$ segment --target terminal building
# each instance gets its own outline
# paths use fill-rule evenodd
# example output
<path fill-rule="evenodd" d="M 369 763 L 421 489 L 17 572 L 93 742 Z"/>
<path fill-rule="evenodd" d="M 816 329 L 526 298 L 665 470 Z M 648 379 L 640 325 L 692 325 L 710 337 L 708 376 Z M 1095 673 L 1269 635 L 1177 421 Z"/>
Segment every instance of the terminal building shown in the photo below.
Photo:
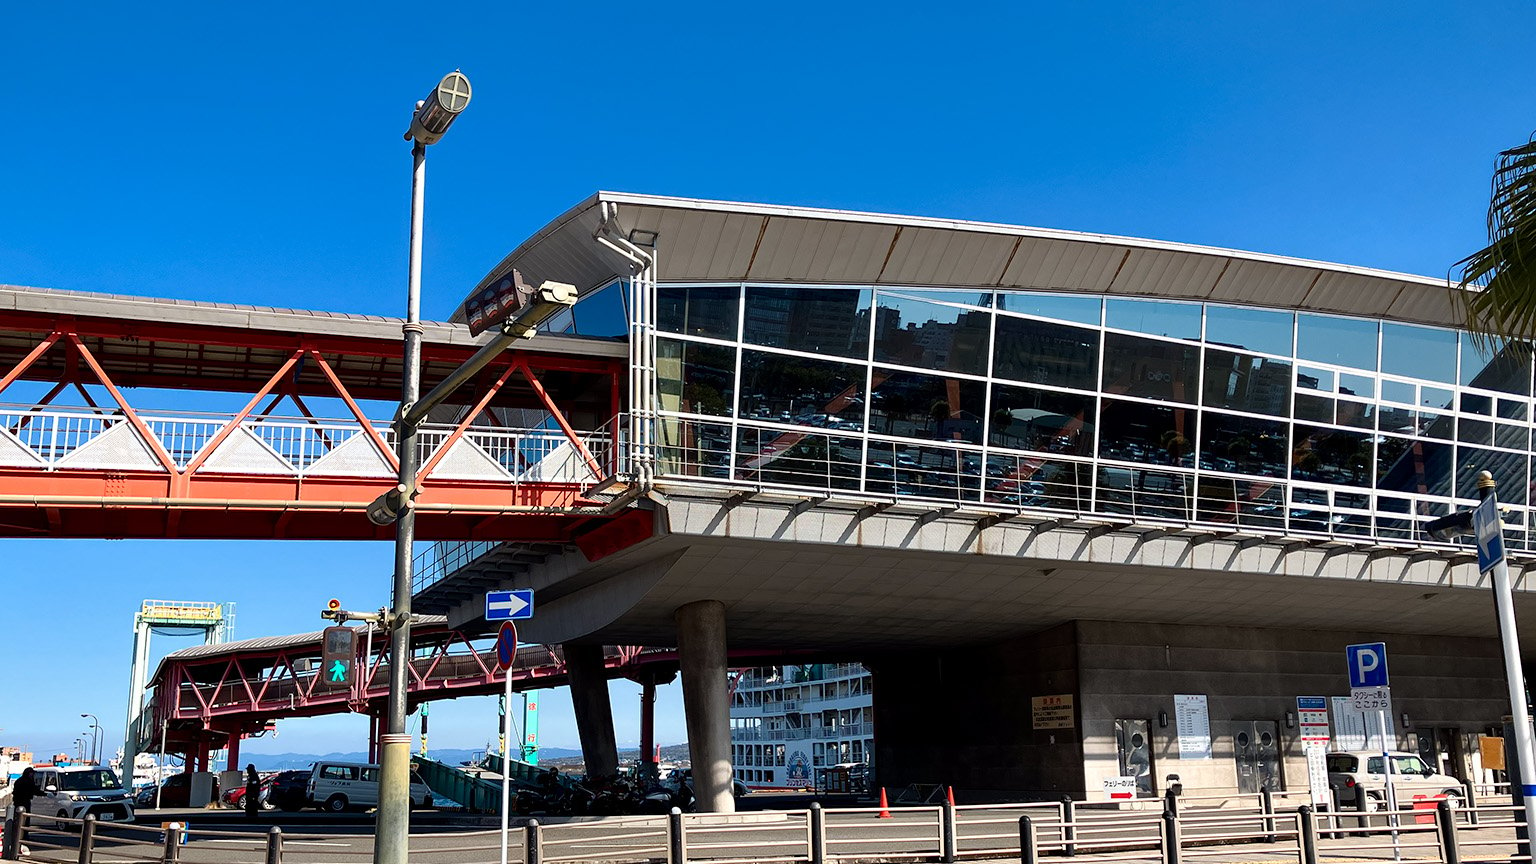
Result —
<path fill-rule="evenodd" d="M 738 689 L 737 736 L 731 739 L 724 666 L 860 662 L 871 670 L 873 738 L 857 738 L 880 786 L 935 783 L 976 790 L 1103 799 L 1107 781 L 1131 776 L 1141 795 L 1161 794 L 1172 773 L 1190 790 L 1307 789 L 1297 698 L 1325 697 L 1333 749 L 1380 746 L 1380 729 L 1347 701 L 1345 645 L 1385 641 L 1394 696 L 1386 731 L 1394 745 L 1457 777 L 1484 780 L 1478 742 L 1509 712 L 1491 599 L 1469 546 L 1430 542 L 1424 522 L 1476 503 L 1479 471 L 1496 478 L 1522 613 L 1534 612 L 1523 576 L 1531 565 L 1532 365 L 1522 346 L 1486 345 L 1456 330 L 1455 294 L 1443 279 L 1174 243 L 939 219 L 600 193 L 548 223 L 485 277 L 487 290 L 511 276 L 576 283 L 584 298 L 561 328 L 584 340 L 626 343 L 631 365 L 614 429 L 626 462 L 599 487 L 623 516 L 572 547 L 527 549 L 497 577 L 505 587 L 535 587 L 539 611 L 523 638 L 552 643 L 678 645 L 695 767 L 743 778 L 779 765 L 768 725 L 747 730 Z M 415 605 L 462 625 L 481 614 L 475 593 L 455 588 L 458 570 L 445 568 L 421 585 Z M 585 745 L 605 747 L 601 701 L 577 694 Z M 480 544 L 458 559 L 519 548 Z"/>

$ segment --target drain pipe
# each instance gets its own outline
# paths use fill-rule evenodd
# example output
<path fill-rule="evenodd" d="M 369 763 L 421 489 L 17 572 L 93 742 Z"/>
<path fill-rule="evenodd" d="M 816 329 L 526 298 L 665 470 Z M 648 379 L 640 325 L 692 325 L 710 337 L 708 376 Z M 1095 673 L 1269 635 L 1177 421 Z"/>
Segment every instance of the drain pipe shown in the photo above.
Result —
<path fill-rule="evenodd" d="M 630 383 L 631 445 L 634 455 L 632 466 L 636 488 L 634 497 L 649 497 L 654 488 L 654 440 L 656 359 L 654 329 L 656 255 L 631 242 L 617 226 L 617 204 L 603 200 L 600 205 L 600 222 L 593 236 L 594 241 L 626 259 L 632 267 L 630 327 L 629 331 L 631 367 Z"/>

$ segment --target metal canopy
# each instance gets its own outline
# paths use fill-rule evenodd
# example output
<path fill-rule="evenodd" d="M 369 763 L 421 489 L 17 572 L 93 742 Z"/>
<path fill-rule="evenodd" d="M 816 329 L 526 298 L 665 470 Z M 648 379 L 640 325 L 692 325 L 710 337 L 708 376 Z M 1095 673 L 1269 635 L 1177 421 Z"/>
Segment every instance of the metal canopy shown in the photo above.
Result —
<path fill-rule="evenodd" d="M 618 229 L 641 246 L 656 238 L 659 280 L 677 282 L 769 282 L 999 288 L 1096 293 L 1303 309 L 1453 327 L 1457 320 L 1453 291 L 1445 280 L 1287 257 L 1116 236 L 963 221 L 604 192 L 599 192 L 550 223 L 519 246 L 482 280 L 482 287 L 516 267 L 531 281 L 556 277 L 588 292 L 629 271 L 626 261 L 594 242 L 602 203 L 616 204 Z"/>

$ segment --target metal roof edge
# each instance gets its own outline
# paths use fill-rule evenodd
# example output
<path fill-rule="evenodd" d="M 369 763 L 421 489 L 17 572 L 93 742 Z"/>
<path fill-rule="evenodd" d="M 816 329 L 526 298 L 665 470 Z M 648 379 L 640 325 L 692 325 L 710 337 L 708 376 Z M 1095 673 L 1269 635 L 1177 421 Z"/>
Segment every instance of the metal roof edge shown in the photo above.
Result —
<path fill-rule="evenodd" d="M 1266 253 L 1107 234 L 932 217 L 924 217 L 788 205 L 775 205 L 663 196 L 640 193 L 600 191 L 533 236 L 540 237 L 592 206 L 605 201 L 622 205 L 726 212 L 761 216 L 846 222 L 993 234 L 1041 239 L 1094 243 L 1125 248 L 1198 254 L 1328 271 L 1410 283 L 1450 290 L 1455 288 L 1449 280 L 1376 268 Z"/>

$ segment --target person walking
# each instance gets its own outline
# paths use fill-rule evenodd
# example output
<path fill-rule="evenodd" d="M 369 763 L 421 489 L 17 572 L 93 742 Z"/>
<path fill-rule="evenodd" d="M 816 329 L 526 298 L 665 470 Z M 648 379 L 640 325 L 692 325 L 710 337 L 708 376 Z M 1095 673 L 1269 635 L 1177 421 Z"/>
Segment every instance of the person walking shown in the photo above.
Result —
<path fill-rule="evenodd" d="M 257 819 L 260 803 L 261 780 L 253 764 L 248 764 L 246 770 L 245 794 L 242 801 L 247 819 L 253 821 Z"/>

